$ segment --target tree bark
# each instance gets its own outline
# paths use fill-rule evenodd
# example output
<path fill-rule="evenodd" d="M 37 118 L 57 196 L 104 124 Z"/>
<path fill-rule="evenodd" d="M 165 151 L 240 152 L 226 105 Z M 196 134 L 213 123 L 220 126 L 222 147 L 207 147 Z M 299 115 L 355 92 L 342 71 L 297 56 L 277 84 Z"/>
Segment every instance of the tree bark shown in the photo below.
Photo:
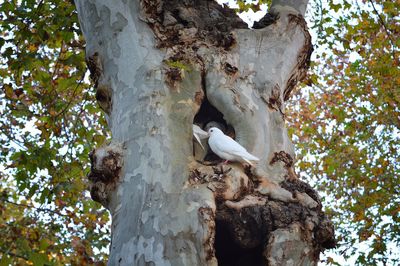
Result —
<path fill-rule="evenodd" d="M 96 98 L 106 114 L 113 139 L 110 143 L 91 152 L 92 170 L 89 176 L 92 199 L 102 203 L 112 214 L 112 237 L 108 265 L 317 265 L 320 250 L 334 246 L 333 227 L 322 211 L 318 195 L 310 186 L 298 179 L 294 171 L 294 150 L 285 128 L 284 102 L 288 99 L 296 84 L 305 77 L 312 48 L 310 35 L 303 17 L 307 1 L 274 1 L 270 13 L 258 24 L 256 30 L 248 29 L 233 11 L 206 0 L 150 0 L 132 1 L 76 0 L 81 27 L 86 40 L 87 63 L 97 90 Z M 204 152 L 193 142 L 192 131 L 193 122 L 203 127 L 210 121 L 218 122 L 241 144 L 261 160 L 255 168 L 236 163 L 222 165 L 210 152 Z"/>

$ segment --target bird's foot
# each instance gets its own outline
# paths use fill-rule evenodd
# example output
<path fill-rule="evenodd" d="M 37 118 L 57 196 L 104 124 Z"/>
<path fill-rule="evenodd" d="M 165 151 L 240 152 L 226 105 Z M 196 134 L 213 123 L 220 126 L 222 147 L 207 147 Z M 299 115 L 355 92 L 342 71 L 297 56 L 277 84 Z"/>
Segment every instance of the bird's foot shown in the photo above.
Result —
<path fill-rule="evenodd" d="M 254 167 L 253 165 L 249 164 L 243 164 L 243 167 L 246 174 L 248 174 L 248 175 L 252 173 L 252 167 Z"/>
<path fill-rule="evenodd" d="M 224 165 L 220 165 L 218 169 L 218 167 L 213 167 L 214 173 L 221 177 L 225 176 L 228 173 L 232 170 L 232 168 L 224 169 Z"/>

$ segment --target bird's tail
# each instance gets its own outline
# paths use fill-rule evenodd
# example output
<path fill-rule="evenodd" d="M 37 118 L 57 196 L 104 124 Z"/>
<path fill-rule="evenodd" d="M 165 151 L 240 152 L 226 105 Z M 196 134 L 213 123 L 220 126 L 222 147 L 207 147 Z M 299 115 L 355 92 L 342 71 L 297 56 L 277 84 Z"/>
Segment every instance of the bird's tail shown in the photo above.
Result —
<path fill-rule="evenodd" d="M 242 155 L 243 160 L 250 165 L 254 167 L 254 166 L 253 162 L 250 161 L 254 161 L 258 162 L 260 159 L 251 154 L 247 152 L 243 157 Z"/>
<path fill-rule="evenodd" d="M 254 161 L 259 161 L 260 159 L 253 155 L 249 153 L 248 153 L 243 157 L 247 160 Z"/>

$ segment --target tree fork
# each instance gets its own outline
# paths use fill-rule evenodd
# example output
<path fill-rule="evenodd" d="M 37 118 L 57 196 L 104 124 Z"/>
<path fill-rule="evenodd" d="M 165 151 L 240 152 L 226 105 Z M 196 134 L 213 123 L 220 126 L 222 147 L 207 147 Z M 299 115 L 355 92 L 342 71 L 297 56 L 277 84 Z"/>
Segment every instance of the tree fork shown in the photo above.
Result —
<path fill-rule="evenodd" d="M 285 128 L 284 103 L 297 83 L 305 77 L 312 48 L 309 34 L 303 18 L 307 1 L 274 1 L 266 23 L 257 25 L 258 30 L 251 30 L 229 9 L 219 6 L 216 2 L 203 0 L 191 1 L 114 1 L 76 1 L 81 27 L 86 39 L 88 63 L 99 94 L 99 103 L 108 114 L 107 121 L 114 137 L 111 145 L 97 149 L 92 155 L 92 170 L 89 175 L 93 198 L 108 208 L 112 216 L 112 239 L 108 265 L 232 265 L 236 263 L 250 265 L 316 265 L 321 250 L 334 247 L 334 227 L 325 216 L 317 193 L 305 183 L 297 179 L 293 169 L 294 151 Z M 262 160 L 254 169 L 236 163 L 223 166 L 214 161 L 209 165 L 204 162 L 205 154 L 192 141 L 192 123 L 204 126 L 211 121 L 221 123 L 246 148 Z"/>

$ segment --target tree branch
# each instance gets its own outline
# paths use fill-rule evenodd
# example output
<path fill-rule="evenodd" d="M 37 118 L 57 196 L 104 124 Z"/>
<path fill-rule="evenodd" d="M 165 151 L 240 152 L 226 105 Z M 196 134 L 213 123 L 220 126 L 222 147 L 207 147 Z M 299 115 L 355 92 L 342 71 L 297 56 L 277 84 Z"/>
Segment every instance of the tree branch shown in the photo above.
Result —
<path fill-rule="evenodd" d="M 9 256 L 15 257 L 26 260 L 27 262 L 29 259 L 27 257 L 17 254 L 8 250 L 3 250 L 5 249 L 0 248 L 0 252 L 4 254 L 11 255 Z"/>
<path fill-rule="evenodd" d="M 76 85 L 71 97 L 69 98 L 71 99 L 61 111 L 55 115 L 54 120 L 56 120 L 56 118 L 62 114 L 67 111 L 67 110 L 71 104 L 75 99 L 75 95 L 79 87 L 82 83 L 84 79 L 86 72 L 87 71 L 84 71 L 77 85 Z"/>
<path fill-rule="evenodd" d="M 372 0 L 369 0 L 369 1 L 373 8 L 375 14 L 378 16 L 380 23 L 383 27 L 384 28 L 387 35 L 392 46 L 391 48 L 392 52 L 393 59 L 396 60 L 395 52 L 394 47 L 395 47 L 395 43 L 392 38 L 391 35 L 391 33 L 382 17 L 377 10 Z"/>
<path fill-rule="evenodd" d="M 304 16 L 307 8 L 308 0 L 273 0 L 272 3 L 271 8 L 279 6 L 285 7 L 290 7 L 296 10 L 303 16 Z"/>
<path fill-rule="evenodd" d="M 42 212 L 47 212 L 59 215 L 60 216 L 69 217 L 68 215 L 60 213 L 61 212 L 56 211 L 46 208 L 39 208 L 32 205 L 23 204 L 21 203 L 17 203 L 4 199 L 4 202 L 20 207 L 28 208 L 33 209 L 35 209 Z"/>

